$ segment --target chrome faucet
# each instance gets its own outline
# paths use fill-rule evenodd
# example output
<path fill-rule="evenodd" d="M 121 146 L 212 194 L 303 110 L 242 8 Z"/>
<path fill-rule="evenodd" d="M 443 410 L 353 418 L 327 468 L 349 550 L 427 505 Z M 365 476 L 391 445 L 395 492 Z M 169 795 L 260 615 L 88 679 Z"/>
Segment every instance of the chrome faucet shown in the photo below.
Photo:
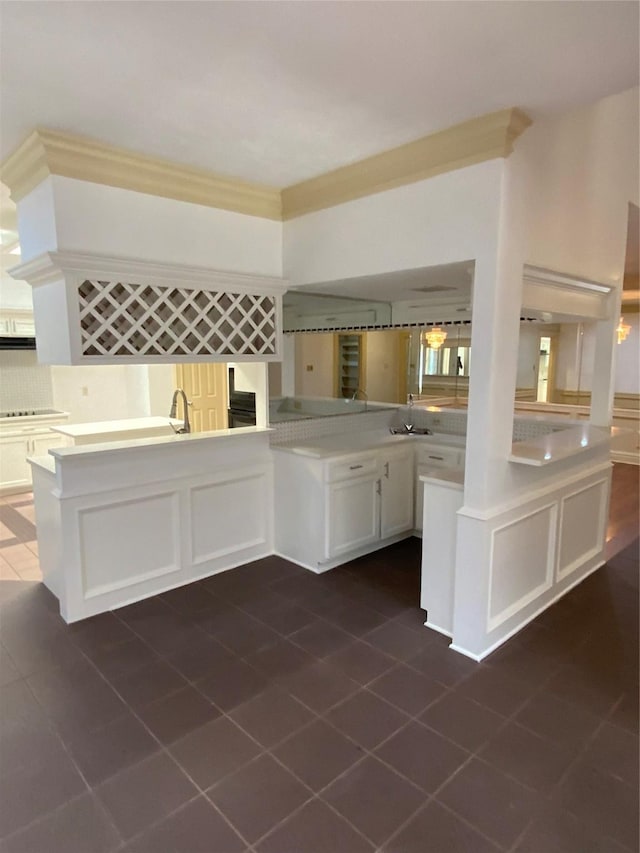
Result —
<path fill-rule="evenodd" d="M 177 414 L 177 401 L 179 396 L 181 396 L 183 403 L 183 412 L 184 410 L 183 424 L 181 427 L 177 427 L 172 424 L 170 425 L 176 434 L 186 434 L 191 432 L 191 427 L 188 412 L 188 408 L 190 404 L 183 389 L 175 389 L 173 396 L 169 418 L 175 419 Z"/>
<path fill-rule="evenodd" d="M 356 400 L 358 394 L 362 395 L 364 399 L 364 411 L 367 412 L 368 406 L 368 396 L 364 390 L 357 387 L 351 398 L 352 402 Z"/>
<path fill-rule="evenodd" d="M 406 431 L 409 433 L 413 432 L 414 427 L 413 420 L 413 405 L 414 407 L 413 395 L 410 393 L 408 396 L 407 411 L 405 415 L 403 424 Z"/>

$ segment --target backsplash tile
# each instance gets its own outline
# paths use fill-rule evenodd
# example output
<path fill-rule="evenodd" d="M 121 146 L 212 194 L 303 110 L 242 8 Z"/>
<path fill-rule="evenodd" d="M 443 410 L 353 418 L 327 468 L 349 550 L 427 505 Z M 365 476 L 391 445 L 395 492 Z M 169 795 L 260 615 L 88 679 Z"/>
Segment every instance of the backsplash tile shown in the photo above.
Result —
<path fill-rule="evenodd" d="M 317 438 L 323 436 L 335 434 L 386 428 L 391 424 L 392 411 L 387 409 L 377 412 L 358 413 L 350 415 L 327 416 L 318 418 L 308 418 L 301 420 L 287 421 L 273 425 L 274 431 L 271 435 L 271 444 L 281 444 L 296 440 Z"/>
<path fill-rule="evenodd" d="M 402 406 L 394 411 L 386 410 L 382 411 L 296 420 L 273 424 L 273 431 L 270 443 L 276 445 L 298 440 L 318 438 L 322 436 L 398 426 L 408 422 L 409 417 L 415 427 L 431 429 L 435 433 L 466 436 L 467 418 L 467 411 L 451 411 L 444 409 L 437 411 L 430 411 L 419 406 L 410 408 Z M 513 442 L 532 439 L 572 425 L 571 423 L 562 424 L 543 422 L 537 419 L 529 419 L 517 416 L 514 420 L 513 435 Z"/>
<path fill-rule="evenodd" d="M 53 401 L 51 366 L 38 363 L 36 352 L 32 350 L 22 351 L 5 350 L 0 353 L 0 410 L 5 411 L 52 408 Z"/>

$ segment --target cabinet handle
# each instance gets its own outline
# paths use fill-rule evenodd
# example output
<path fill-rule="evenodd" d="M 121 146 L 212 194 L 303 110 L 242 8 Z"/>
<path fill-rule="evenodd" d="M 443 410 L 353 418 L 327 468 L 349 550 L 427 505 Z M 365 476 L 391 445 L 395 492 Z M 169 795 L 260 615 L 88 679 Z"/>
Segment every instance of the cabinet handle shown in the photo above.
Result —
<path fill-rule="evenodd" d="M 381 479 L 378 479 L 376 482 L 376 493 L 379 495 L 381 495 Z"/>
<path fill-rule="evenodd" d="M 444 457 L 440 456 L 432 455 L 428 455 L 428 458 L 437 460 L 444 461 Z"/>
<path fill-rule="evenodd" d="M 360 469 L 364 466 L 362 464 L 358 464 L 356 465 L 352 465 L 350 466 L 350 470 L 355 470 Z"/>
<path fill-rule="evenodd" d="M 389 462 L 386 462 L 384 466 L 385 472 L 384 471 L 384 475 L 388 480 L 389 476 Z"/>

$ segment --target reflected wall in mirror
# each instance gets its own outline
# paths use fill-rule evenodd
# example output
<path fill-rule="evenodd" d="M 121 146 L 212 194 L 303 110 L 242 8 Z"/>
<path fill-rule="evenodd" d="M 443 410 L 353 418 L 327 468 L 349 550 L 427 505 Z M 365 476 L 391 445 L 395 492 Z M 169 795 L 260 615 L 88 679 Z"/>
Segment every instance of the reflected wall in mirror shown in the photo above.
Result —
<path fill-rule="evenodd" d="M 595 322 L 534 323 L 521 324 L 516 395 L 516 401 L 576 405 L 589 405 L 594 361 L 595 337 Z"/>
<path fill-rule="evenodd" d="M 536 323 L 521 323 L 516 396 L 516 401 L 590 407 L 595 354 L 596 321 L 577 321 L 573 318 L 562 318 L 563 322 Z M 637 353 L 633 341 L 628 348 L 625 341 L 616 347 L 616 365 L 614 381 L 614 404 L 616 408 L 635 409 L 639 408 L 639 371 Z M 638 315 L 631 315 L 632 342 L 635 325 L 637 343 Z"/>

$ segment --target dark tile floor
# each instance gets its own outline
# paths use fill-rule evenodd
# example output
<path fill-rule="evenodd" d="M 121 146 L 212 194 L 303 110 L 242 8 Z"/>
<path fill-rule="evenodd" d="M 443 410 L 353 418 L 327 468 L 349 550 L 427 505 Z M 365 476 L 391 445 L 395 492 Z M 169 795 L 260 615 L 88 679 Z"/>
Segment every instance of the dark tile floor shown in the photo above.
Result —
<path fill-rule="evenodd" d="M 1 732 L 0 850 L 4 853 L 164 853 L 356 853 L 377 850 L 387 853 L 486 853 L 621 853 L 638 850 L 638 540 L 480 665 L 449 651 L 445 639 L 422 626 L 418 600 L 419 541 L 407 541 L 317 577 L 278 558 L 271 558 L 69 627 L 57 615 L 57 602 L 41 584 L 20 579 L 0 582 Z"/>

